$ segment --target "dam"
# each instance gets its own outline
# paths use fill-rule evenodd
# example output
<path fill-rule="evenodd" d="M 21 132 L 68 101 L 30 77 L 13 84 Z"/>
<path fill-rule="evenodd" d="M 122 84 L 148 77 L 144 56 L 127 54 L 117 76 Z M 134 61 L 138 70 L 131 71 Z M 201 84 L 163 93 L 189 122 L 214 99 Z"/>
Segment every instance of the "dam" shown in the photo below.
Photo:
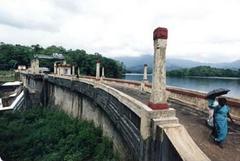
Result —
<path fill-rule="evenodd" d="M 100 77 L 100 66 L 101 62 L 96 61 L 96 77 L 89 76 L 75 75 L 75 69 L 65 63 L 61 64 L 54 64 L 54 73 L 47 74 L 39 73 L 38 67 L 39 63 L 37 60 L 32 61 L 32 69 L 29 71 L 19 71 L 19 80 L 23 81 L 24 93 L 24 104 L 22 108 L 38 106 L 53 107 L 59 108 L 73 117 L 85 120 L 93 121 L 95 125 L 102 128 L 104 134 L 113 140 L 114 149 L 120 153 L 120 159 L 123 161 L 170 161 L 175 160 L 194 161 L 225 160 L 240 160 L 239 151 L 240 143 L 236 140 L 239 140 L 239 126 L 235 125 L 231 125 L 233 135 L 229 136 L 228 143 L 229 148 L 224 149 L 220 149 L 210 141 L 208 137 L 210 130 L 203 124 L 207 114 L 207 106 L 206 93 L 199 92 L 173 87 L 166 86 L 165 58 L 167 42 L 167 29 L 163 28 L 157 28 L 154 32 L 154 67 L 155 65 L 153 80 L 151 85 L 146 78 L 141 81 L 130 81 L 110 78 L 106 78 L 103 73 Z M 237 99 L 227 98 L 235 121 L 240 121 L 240 100 Z"/>

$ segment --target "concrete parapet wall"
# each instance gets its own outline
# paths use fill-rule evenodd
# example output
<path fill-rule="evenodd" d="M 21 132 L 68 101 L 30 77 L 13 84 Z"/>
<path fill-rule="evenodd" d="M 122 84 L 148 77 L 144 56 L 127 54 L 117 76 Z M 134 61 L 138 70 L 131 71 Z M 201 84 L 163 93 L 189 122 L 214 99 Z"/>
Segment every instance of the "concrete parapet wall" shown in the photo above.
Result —
<path fill-rule="evenodd" d="M 125 87 L 133 88 L 134 89 L 139 89 L 140 91 L 142 82 L 138 81 L 132 81 L 128 80 L 116 79 L 104 78 L 103 81 L 103 83 L 107 84 L 110 83 L 112 85 L 116 84 L 117 85 Z"/>
<path fill-rule="evenodd" d="M 208 111 L 208 104 L 206 98 L 205 100 L 206 94 L 206 93 L 201 92 L 187 89 L 183 88 L 175 87 L 171 86 L 167 86 L 168 95 L 169 97 L 169 101 L 177 101 L 182 103 L 191 108 L 207 113 Z M 151 84 L 147 83 L 142 83 L 138 81 L 133 81 L 114 79 L 109 79 L 104 78 L 103 82 L 107 84 L 113 84 L 126 87 L 128 88 L 137 89 L 141 89 L 147 92 L 151 93 L 151 88 L 152 88 Z M 228 103 L 231 109 L 231 114 L 236 121 L 240 123 L 240 99 L 236 99 L 228 97 L 226 97 Z"/>

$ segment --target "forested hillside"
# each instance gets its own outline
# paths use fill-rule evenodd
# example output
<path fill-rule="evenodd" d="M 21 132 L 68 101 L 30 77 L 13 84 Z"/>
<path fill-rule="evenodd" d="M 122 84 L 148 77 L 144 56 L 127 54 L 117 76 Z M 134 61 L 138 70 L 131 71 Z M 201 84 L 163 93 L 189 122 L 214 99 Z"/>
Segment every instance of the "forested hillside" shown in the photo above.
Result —
<path fill-rule="evenodd" d="M 18 64 L 19 65 L 25 65 L 29 66 L 30 65 L 30 61 L 33 57 L 33 56 L 38 54 L 51 55 L 54 53 L 63 54 L 68 63 L 73 64 L 80 67 L 81 71 L 80 69 L 81 74 L 94 76 L 96 68 L 95 67 L 96 61 L 99 60 L 101 61 L 101 66 L 105 66 L 105 76 L 119 78 L 125 72 L 125 68 L 123 64 L 123 63 L 120 62 L 109 58 L 104 57 L 98 53 L 90 54 L 88 53 L 84 50 L 77 49 L 75 50 L 71 50 L 73 49 L 68 50 L 60 46 L 50 46 L 46 48 L 44 48 L 39 45 L 25 46 L 17 44 L 16 45 L 1 43 L 0 46 L 0 70 L 5 70 L 16 69 Z M 40 66 L 42 66 L 49 67 L 52 71 L 53 69 L 53 61 L 51 60 L 41 60 L 40 62 Z"/>

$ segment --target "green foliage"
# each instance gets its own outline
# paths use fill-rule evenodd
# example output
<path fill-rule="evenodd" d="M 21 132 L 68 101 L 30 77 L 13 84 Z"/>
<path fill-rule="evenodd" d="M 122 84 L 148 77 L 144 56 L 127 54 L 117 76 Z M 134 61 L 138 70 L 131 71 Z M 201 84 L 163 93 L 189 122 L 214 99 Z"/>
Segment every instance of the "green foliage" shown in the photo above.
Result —
<path fill-rule="evenodd" d="M 35 108 L 23 112 L 11 113 L 0 113 L 0 155 L 3 160 L 14 161 L 19 160 L 30 161 L 34 160 L 39 161 L 107 161 L 113 161 L 117 160 L 113 152 L 112 143 L 108 138 L 102 136 L 102 132 L 100 128 L 95 128 L 93 124 L 85 121 L 81 121 L 67 116 L 64 112 L 51 109 L 46 109 Z"/>
<path fill-rule="evenodd" d="M 6 71 L 0 70 L 0 86 L 2 82 L 15 81 L 15 72 L 13 71 Z M 0 94 L 1 96 L 1 92 Z"/>
<path fill-rule="evenodd" d="M 24 64 L 29 65 L 30 63 L 30 59 L 31 59 L 33 55 L 33 51 L 31 47 L 30 47 L 19 45 L 18 44 L 14 45 L 2 43 L 0 45 L 0 70 L 8 70 L 11 68 L 16 68 L 16 65 L 19 64 Z"/>
<path fill-rule="evenodd" d="M 12 75 L 16 74 L 15 73 L 14 71 L 8 71 L 10 70 L 4 71 L 6 70 L 0 70 L 0 77 Z"/>
<path fill-rule="evenodd" d="M 47 55 L 51 55 L 55 53 L 63 54 L 65 57 L 68 63 L 73 64 L 79 67 L 81 74 L 86 75 L 90 75 L 94 76 L 96 72 L 96 62 L 97 60 L 101 61 L 101 66 L 105 68 L 105 76 L 110 77 L 116 78 L 120 78 L 125 72 L 125 66 L 121 63 L 112 59 L 101 56 L 99 53 L 91 54 L 86 53 L 86 51 L 77 49 L 78 50 L 71 50 L 73 49 L 67 50 L 60 46 L 54 46 L 54 45 L 44 48 L 39 45 L 26 46 L 20 45 L 14 45 L 2 43 L 0 45 L 0 70 L 7 70 L 15 68 L 19 65 L 25 65 L 30 66 L 30 61 L 34 55 L 40 54 Z M 49 67 L 53 72 L 53 60 L 40 60 L 40 66 Z"/>
<path fill-rule="evenodd" d="M 66 58 L 67 62 L 73 64 L 74 64 L 79 67 L 80 67 L 80 73 L 84 75 L 89 75 L 94 76 L 96 72 L 96 61 L 100 61 L 101 62 L 101 66 L 105 68 L 105 76 L 110 77 L 117 78 L 121 78 L 122 74 L 125 73 L 125 66 L 121 63 L 112 59 L 104 57 L 97 53 L 93 54 L 87 54 L 86 51 L 82 50 L 74 50 L 76 51 L 69 50 L 67 53 Z"/>
<path fill-rule="evenodd" d="M 213 68 L 209 66 L 200 66 L 196 67 L 188 69 L 183 69 L 175 70 L 167 72 L 167 76 L 174 76 L 178 77 L 191 76 L 210 77 L 240 77 L 240 68 L 238 71 L 229 69 L 225 69 Z"/>

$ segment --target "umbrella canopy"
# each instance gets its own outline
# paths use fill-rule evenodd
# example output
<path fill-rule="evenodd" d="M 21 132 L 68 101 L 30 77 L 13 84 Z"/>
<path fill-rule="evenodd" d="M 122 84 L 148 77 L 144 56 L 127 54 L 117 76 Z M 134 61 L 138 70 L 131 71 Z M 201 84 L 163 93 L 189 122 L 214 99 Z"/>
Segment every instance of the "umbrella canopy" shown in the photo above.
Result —
<path fill-rule="evenodd" d="M 208 92 L 206 97 L 209 98 L 213 98 L 226 94 L 230 91 L 229 89 L 219 88 L 217 89 L 215 89 L 209 92 Z"/>

